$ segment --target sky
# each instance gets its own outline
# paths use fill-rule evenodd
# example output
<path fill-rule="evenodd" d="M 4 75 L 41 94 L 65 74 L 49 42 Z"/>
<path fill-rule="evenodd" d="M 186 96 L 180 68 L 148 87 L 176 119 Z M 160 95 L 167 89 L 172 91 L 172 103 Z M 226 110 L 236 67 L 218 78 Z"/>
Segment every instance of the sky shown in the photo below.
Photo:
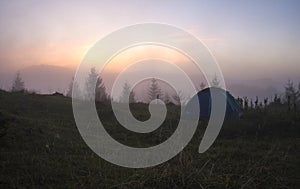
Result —
<path fill-rule="evenodd" d="M 300 1 L 294 0 L 253 0 L 249 1 L 235 0 L 206 0 L 185 1 L 163 0 L 144 1 L 138 0 L 106 1 L 47 1 L 29 0 L 25 1 L 9 0 L 0 0 L 0 73 L 19 70 L 34 65 L 46 64 L 67 67 L 74 69 L 78 66 L 86 51 L 97 41 L 111 32 L 126 26 L 138 23 L 151 22 L 165 23 L 184 29 L 197 37 L 205 43 L 217 60 L 226 79 L 233 81 L 252 80 L 260 78 L 284 79 L 293 78 L 299 78 L 300 68 Z"/>

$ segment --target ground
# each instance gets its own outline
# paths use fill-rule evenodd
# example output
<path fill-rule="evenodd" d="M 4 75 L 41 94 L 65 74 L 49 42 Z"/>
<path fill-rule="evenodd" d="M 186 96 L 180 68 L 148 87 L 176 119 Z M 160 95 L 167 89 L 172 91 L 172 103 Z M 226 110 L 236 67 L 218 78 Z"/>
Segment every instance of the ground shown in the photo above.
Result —
<path fill-rule="evenodd" d="M 206 123 L 201 122 L 191 142 L 181 153 L 169 161 L 154 167 L 143 169 L 130 169 L 117 166 L 102 159 L 89 149 L 81 137 L 76 127 L 72 112 L 71 98 L 60 96 L 0 92 L 0 188 L 137 188 L 300 188 L 300 120 L 299 112 L 287 112 L 286 106 L 246 111 L 240 120 L 230 120 L 225 123 L 219 136 L 211 148 L 201 155 L 197 151 Z M 139 147 L 155 145 L 168 138 L 176 128 L 179 117 L 179 107 L 169 104 L 167 117 L 162 127 L 153 133 L 140 136 L 127 131 L 117 123 L 108 104 L 97 104 L 99 115 L 103 120 L 106 129 L 116 139 L 125 144 Z M 133 104 L 130 109 L 139 120 L 145 120 L 149 117 L 146 104 Z"/>

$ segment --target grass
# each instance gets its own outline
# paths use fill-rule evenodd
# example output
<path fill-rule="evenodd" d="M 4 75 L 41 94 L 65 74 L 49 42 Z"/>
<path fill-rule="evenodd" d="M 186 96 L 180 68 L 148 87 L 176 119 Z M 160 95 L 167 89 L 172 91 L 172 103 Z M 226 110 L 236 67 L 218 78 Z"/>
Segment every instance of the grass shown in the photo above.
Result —
<path fill-rule="evenodd" d="M 299 129 L 300 125 L 299 114 L 287 113 L 284 107 L 275 111 L 268 109 L 266 114 L 256 110 L 246 111 L 242 120 L 229 121 L 225 123 L 219 136 L 211 148 L 203 154 L 197 154 L 198 147 L 205 128 L 205 122 L 201 122 L 195 135 L 187 147 L 179 154 L 171 160 L 155 167 L 143 169 L 130 169 L 116 166 L 100 158 L 88 148 L 77 130 L 72 113 L 71 99 L 60 96 L 25 94 L 0 91 L 0 188 L 131 188 L 266 188 L 300 188 L 300 182 L 300 134 Z M 168 138 L 176 128 L 179 116 L 179 107 L 168 105 L 168 115 L 161 128 L 149 134 L 139 135 L 128 131 L 120 126 L 114 118 L 110 106 L 103 104 L 97 104 L 100 116 L 108 132 L 117 140 L 128 145 L 141 147 L 155 145 Z M 133 104 L 131 110 L 138 119 L 145 120 L 149 115 L 146 104 Z"/>

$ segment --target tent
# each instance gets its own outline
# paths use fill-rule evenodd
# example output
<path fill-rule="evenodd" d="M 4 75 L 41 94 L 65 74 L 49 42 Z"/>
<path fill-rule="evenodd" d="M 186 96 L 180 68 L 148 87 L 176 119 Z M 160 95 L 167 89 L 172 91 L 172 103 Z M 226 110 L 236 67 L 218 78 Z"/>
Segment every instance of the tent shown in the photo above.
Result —
<path fill-rule="evenodd" d="M 202 90 L 192 97 L 192 98 L 187 104 L 183 112 L 183 117 L 188 118 L 197 118 L 198 114 L 196 113 L 197 107 L 195 107 L 197 102 L 197 97 L 199 101 L 199 105 L 200 115 L 199 119 L 208 119 L 210 118 L 211 106 L 211 90 L 214 94 L 219 95 L 226 95 L 226 108 L 225 119 L 237 118 L 241 116 L 242 112 L 242 110 L 239 104 L 231 94 L 223 89 L 214 87 L 210 87 L 212 88 L 207 88 Z"/>

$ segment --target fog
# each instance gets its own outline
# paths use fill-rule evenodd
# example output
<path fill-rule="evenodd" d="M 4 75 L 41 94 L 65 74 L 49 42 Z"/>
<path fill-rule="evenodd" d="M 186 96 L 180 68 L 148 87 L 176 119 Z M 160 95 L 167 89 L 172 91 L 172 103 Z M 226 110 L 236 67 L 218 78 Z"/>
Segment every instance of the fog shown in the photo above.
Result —
<path fill-rule="evenodd" d="M 72 79 L 75 73 L 75 69 L 58 66 L 42 65 L 37 65 L 33 66 L 30 66 L 20 70 L 21 76 L 25 84 L 26 90 L 38 92 L 36 93 L 47 94 L 57 92 L 65 94 Z M 271 98 L 276 94 L 283 96 L 284 87 L 288 79 L 292 79 L 296 85 L 300 80 L 299 76 L 295 75 L 296 76 L 287 75 L 280 78 L 267 78 L 245 79 L 233 78 L 224 73 L 223 73 L 227 89 L 236 97 L 246 97 L 255 99 L 257 95 L 261 100 L 265 97 Z M 6 90 L 10 90 L 16 72 L 2 72 L 0 75 L 0 87 Z M 149 81 L 145 81 L 139 84 L 133 89 L 137 94 L 137 98 L 141 100 L 146 98 L 149 85 Z M 186 97 L 193 95 L 191 91 L 186 90 L 183 84 L 176 73 L 172 73 L 168 72 L 168 77 L 175 80 L 178 84 L 178 86 Z M 110 80 L 115 73 L 104 73 L 106 74 L 103 78 L 108 92 L 110 92 L 113 84 Z M 191 80 L 195 83 L 196 87 L 199 87 L 200 83 L 203 82 L 207 83 L 202 75 L 191 75 Z M 135 83 L 133 83 L 134 77 L 130 76 L 133 72 L 129 72 L 123 75 L 121 86 L 125 81 L 132 85 Z M 118 94 L 119 96 L 123 87 L 118 87 L 114 94 L 115 94 L 114 99 L 118 99 Z M 160 86 L 163 91 L 168 92 L 171 87 L 164 84 Z M 135 75 L 146 75 L 147 70 L 141 70 Z M 166 72 L 162 72 L 159 74 L 163 74 Z"/>

